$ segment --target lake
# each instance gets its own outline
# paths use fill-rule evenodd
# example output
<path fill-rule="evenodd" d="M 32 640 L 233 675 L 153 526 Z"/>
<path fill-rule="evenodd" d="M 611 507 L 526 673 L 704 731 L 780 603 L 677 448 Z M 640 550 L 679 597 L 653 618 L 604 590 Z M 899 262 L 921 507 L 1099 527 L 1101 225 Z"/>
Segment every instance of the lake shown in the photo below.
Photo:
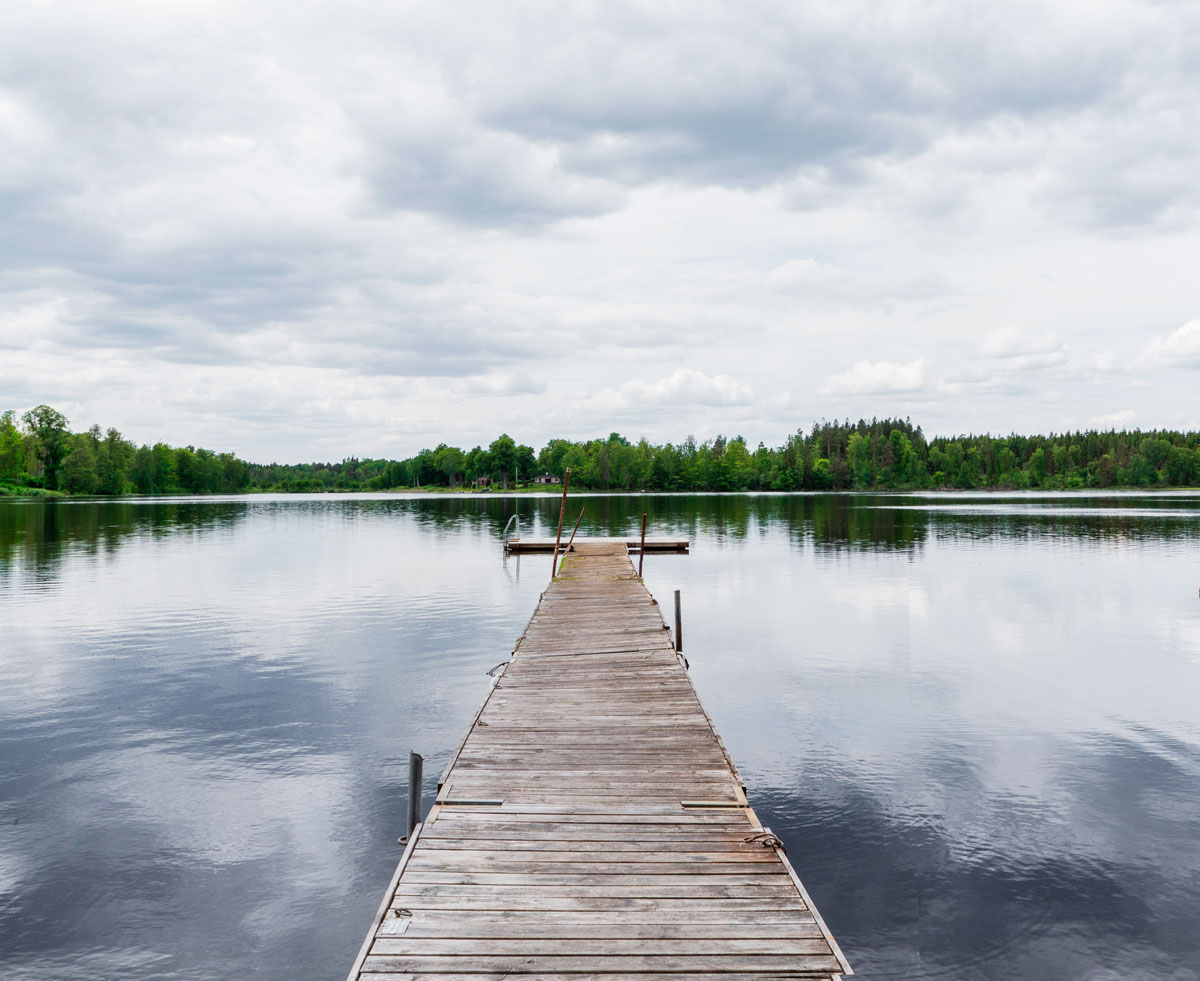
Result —
<path fill-rule="evenodd" d="M 690 536 L 691 555 L 647 555 L 645 582 L 667 610 L 678 587 L 693 681 L 743 776 L 758 816 L 773 829 L 861 979 L 1200 979 L 1200 493 L 1096 494 L 571 496 L 569 519 L 586 506 L 580 535 L 633 534 L 648 511 L 651 534 Z M 341 979 L 350 967 L 401 853 L 409 749 L 425 755 L 425 801 L 488 689 L 487 670 L 508 657 L 550 576 L 550 555 L 503 556 L 501 529 L 518 512 L 526 535 L 554 535 L 558 498 L 472 495 L 320 495 L 45 502 L 0 500 L 0 975 L 8 979 Z"/>

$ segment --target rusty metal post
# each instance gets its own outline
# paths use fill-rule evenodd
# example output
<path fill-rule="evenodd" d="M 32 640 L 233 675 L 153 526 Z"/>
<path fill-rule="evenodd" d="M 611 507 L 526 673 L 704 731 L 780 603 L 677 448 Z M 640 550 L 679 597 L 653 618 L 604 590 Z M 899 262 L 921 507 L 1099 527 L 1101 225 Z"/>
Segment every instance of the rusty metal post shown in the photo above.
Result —
<path fill-rule="evenodd" d="M 678 589 L 674 591 L 675 633 L 675 649 L 677 653 L 682 652 L 682 633 L 681 610 L 681 592 Z"/>
<path fill-rule="evenodd" d="M 565 555 L 570 552 L 575 537 L 585 509 L 585 506 L 581 506 L 581 509 L 567 545 L 564 551 L 563 561 L 565 562 Z"/>
<path fill-rule="evenodd" d="M 645 549 L 645 544 L 647 520 L 647 514 L 643 512 L 641 526 L 641 537 L 639 551 L 638 576 L 641 580 Z"/>
<path fill-rule="evenodd" d="M 558 568 L 558 559 L 562 527 L 564 519 L 567 494 L 569 483 L 570 468 L 565 468 L 563 489 L 560 508 L 560 512 L 554 550 L 551 581 L 556 577 Z"/>

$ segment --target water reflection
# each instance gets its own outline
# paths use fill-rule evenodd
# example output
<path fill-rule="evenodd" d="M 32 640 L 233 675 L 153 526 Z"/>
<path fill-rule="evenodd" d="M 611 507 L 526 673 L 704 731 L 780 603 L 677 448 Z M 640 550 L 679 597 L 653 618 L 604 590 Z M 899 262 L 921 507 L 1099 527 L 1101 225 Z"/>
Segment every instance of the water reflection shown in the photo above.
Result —
<path fill-rule="evenodd" d="M 794 775 L 795 788 L 753 788 L 756 811 L 792 846 L 789 853 L 824 908 L 836 910 L 841 941 L 856 951 L 856 971 L 864 976 L 988 979 L 1019 977 L 1194 977 L 1187 965 L 1200 964 L 1200 940 L 1194 932 L 1194 912 L 1200 892 L 1194 873 L 1200 861 L 1200 812 L 1161 807 L 1163 800 L 1181 801 L 1197 783 L 1195 748 L 1184 762 L 1154 754 L 1128 739 L 1110 737 L 1092 743 L 1054 746 L 1050 799 L 996 786 L 958 753 L 922 761 L 927 805 L 914 810 L 907 795 L 893 798 L 888 788 L 836 781 L 818 787 L 801 771 Z"/>
<path fill-rule="evenodd" d="M 634 535 L 647 511 L 653 534 L 691 537 L 691 555 L 647 557 L 646 582 L 661 599 L 681 587 L 692 675 L 765 820 L 781 837 L 861 978 L 1196 977 L 1195 909 L 1200 908 L 1200 712 L 1200 611 L 1193 546 L 1198 533 L 1197 495 L 1115 495 L 1102 498 L 864 495 L 571 497 L 568 520 L 586 505 L 581 535 Z M 514 512 L 527 535 L 553 535 L 558 497 L 334 495 L 303 497 L 0 504 L 0 973 L 11 978 L 315 977 L 346 971 L 399 854 L 407 749 L 426 754 L 426 799 L 486 689 L 485 671 L 508 655 L 549 576 L 550 556 L 503 557 L 499 535 Z"/>
<path fill-rule="evenodd" d="M 784 529 L 796 540 L 832 550 L 919 549 L 933 529 L 942 537 L 988 538 L 1000 535 L 1027 539 L 1053 537 L 1166 540 L 1200 538 L 1200 516 L 1195 495 L 1178 492 L 1158 495 L 1060 495 L 1046 497 L 987 494 L 930 495 L 808 494 L 702 495 L 571 495 L 568 511 L 573 518 L 585 506 L 580 535 L 637 536 L 643 512 L 653 515 L 650 534 L 698 538 L 715 537 L 730 544 L 750 542 L 769 529 Z M 430 531 L 467 531 L 498 540 L 511 516 L 518 514 L 526 537 L 552 535 L 557 523 L 560 497 L 553 495 L 295 495 L 222 498 L 130 499 L 114 501 L 4 502 L 0 510 L 0 575 L 19 559 L 26 574 L 53 576 L 54 564 L 69 550 L 109 555 L 129 539 L 201 534 L 238 525 L 252 514 L 259 520 L 338 514 L 346 522 L 401 516 Z"/>

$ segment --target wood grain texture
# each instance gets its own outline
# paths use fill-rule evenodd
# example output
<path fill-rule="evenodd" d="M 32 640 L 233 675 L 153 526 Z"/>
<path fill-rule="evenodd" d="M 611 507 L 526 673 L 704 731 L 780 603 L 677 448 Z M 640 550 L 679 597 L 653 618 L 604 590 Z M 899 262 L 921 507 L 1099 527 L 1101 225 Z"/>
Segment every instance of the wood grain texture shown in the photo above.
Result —
<path fill-rule="evenodd" d="M 657 604 L 637 577 L 624 541 L 577 540 L 448 767 L 431 813 L 418 831 L 350 975 L 350 981 L 435 978 L 439 981 L 484 981 L 516 975 L 555 981 L 587 977 L 624 981 L 793 978 L 838 979 L 850 969 L 781 850 L 754 838 L 764 831 L 746 798 L 744 785 L 677 655 Z"/>

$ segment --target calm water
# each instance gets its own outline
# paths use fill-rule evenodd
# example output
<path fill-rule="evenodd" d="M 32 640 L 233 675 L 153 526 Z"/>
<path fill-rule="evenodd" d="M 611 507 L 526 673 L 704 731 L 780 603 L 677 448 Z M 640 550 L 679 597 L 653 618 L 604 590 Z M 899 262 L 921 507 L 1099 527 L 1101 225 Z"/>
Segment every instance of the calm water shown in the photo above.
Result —
<path fill-rule="evenodd" d="M 589 498 L 581 534 L 631 533 L 647 509 L 653 533 L 690 535 L 692 555 L 646 557 L 646 582 L 665 605 L 682 588 L 687 651 L 697 687 L 748 784 L 756 811 L 777 834 L 862 979 L 1198 979 L 1200 968 L 1200 495 L 1015 497 L 938 495 L 921 497 L 737 496 Z M 498 536 L 514 510 L 543 535 L 558 509 L 552 498 L 322 496 L 43 504 L 0 502 L 0 976 L 10 979 L 341 979 L 350 966 L 401 852 L 409 748 L 426 755 L 426 797 L 487 689 L 486 670 L 507 657 L 549 576 L 549 555 L 504 560 Z"/>

